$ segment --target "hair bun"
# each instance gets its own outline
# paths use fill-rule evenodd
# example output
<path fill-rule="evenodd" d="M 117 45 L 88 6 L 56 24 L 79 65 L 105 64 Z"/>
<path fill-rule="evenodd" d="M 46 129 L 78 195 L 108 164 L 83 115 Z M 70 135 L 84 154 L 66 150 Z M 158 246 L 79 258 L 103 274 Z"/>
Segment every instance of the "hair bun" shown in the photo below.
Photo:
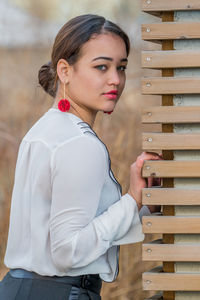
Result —
<path fill-rule="evenodd" d="M 51 61 L 43 65 L 42 66 L 39 71 L 38 74 L 38 79 L 39 83 L 45 91 L 53 97 L 55 97 L 56 93 L 56 90 L 54 86 L 55 78 L 55 73 L 52 67 L 52 65 Z"/>

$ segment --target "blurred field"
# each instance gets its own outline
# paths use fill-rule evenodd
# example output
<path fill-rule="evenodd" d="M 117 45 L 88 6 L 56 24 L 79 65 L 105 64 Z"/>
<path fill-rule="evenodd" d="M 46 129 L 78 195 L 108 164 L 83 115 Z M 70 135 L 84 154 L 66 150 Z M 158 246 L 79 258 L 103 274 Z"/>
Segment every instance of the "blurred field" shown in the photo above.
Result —
<path fill-rule="evenodd" d="M 50 108 L 53 103 L 53 99 L 42 91 L 37 82 L 37 74 L 38 70 L 42 64 L 49 61 L 50 53 L 50 49 L 18 49 L 11 50 L 5 49 L 0 49 L 0 68 L 1 72 L 0 89 L 0 209 L 0 278 L 2 278 L 7 271 L 3 263 L 8 231 L 10 204 L 14 179 L 15 166 L 19 144 L 24 135 L 40 116 Z M 142 74 L 140 67 L 140 49 L 134 49 L 129 58 L 129 66 L 127 72 L 127 84 L 124 92 L 113 114 L 109 115 L 101 113 L 98 114 L 95 124 L 94 129 L 98 135 L 107 146 L 110 153 L 112 164 L 112 169 L 116 177 L 122 185 L 123 193 L 126 193 L 129 185 L 129 166 L 136 158 L 141 151 L 141 132 L 142 128 L 140 118 L 140 114 L 142 106 L 147 105 L 153 105 L 160 102 L 160 97 L 142 97 L 140 89 L 140 78 Z M 102 299 L 107 299 L 126 300 L 130 299 L 138 300 L 143 299 L 150 294 L 142 291 L 141 278 L 141 273 L 145 270 L 150 269 L 153 265 L 150 263 L 145 263 L 141 262 L 141 243 L 137 244 L 122 246 L 120 253 L 120 270 L 118 278 L 115 282 L 108 284 L 103 284 Z M 144 126 L 142 130 L 159 130 L 159 127 L 149 128 Z"/>

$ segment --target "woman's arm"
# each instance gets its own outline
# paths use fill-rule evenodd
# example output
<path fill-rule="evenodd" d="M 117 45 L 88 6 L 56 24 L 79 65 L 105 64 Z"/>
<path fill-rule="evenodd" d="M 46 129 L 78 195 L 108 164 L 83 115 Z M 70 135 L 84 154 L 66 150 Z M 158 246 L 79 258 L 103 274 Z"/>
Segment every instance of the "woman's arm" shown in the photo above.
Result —
<path fill-rule="evenodd" d="M 109 247 L 125 243 L 137 242 L 143 240 L 144 236 L 142 232 L 137 205 L 135 201 L 128 193 L 123 196 L 115 203 L 109 207 L 107 211 L 95 218 L 98 207 L 101 194 L 105 179 L 106 172 L 108 172 L 108 165 L 107 158 L 102 145 L 92 137 L 86 136 L 81 136 L 71 140 L 57 149 L 52 156 L 52 202 L 50 220 L 50 234 L 52 257 L 55 264 L 60 269 L 64 270 L 71 268 L 82 267 L 90 263 L 106 252 Z"/>

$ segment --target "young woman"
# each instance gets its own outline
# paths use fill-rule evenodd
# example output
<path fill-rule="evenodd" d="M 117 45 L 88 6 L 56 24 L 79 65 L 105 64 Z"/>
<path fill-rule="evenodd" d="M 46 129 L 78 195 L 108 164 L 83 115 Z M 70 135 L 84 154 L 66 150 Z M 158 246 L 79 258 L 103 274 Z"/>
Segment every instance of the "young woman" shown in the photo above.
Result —
<path fill-rule="evenodd" d="M 95 15 L 82 15 L 68 21 L 58 32 L 53 46 L 51 62 L 42 66 L 38 74 L 40 84 L 55 100 L 53 105 L 33 126 L 24 137 L 20 145 L 16 167 L 11 206 L 9 232 L 4 263 L 10 269 L 0 284 L 0 298 L 4 300 L 52 300 L 101 299 L 100 294 L 102 280 L 110 282 L 116 279 L 118 272 L 118 263 L 119 245 L 142 241 L 144 237 L 141 226 L 141 216 L 155 210 L 155 207 L 148 208 L 141 205 L 141 189 L 146 186 L 146 182 L 141 176 L 141 170 L 144 160 L 161 158 L 155 153 L 142 153 L 130 167 L 130 186 L 127 194 L 122 195 L 121 187 L 112 173 L 109 154 L 105 145 L 92 129 L 97 112 L 112 113 L 125 87 L 125 72 L 130 45 L 128 37 L 118 26 L 102 17 Z"/>

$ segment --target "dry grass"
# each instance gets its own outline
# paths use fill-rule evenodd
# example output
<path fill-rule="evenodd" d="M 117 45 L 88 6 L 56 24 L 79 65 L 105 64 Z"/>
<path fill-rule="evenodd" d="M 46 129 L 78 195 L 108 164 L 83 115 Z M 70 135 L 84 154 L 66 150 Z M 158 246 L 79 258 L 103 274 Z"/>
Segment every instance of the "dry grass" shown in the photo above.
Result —
<path fill-rule="evenodd" d="M 41 65 L 49 60 L 50 52 L 45 49 L 24 49 L 16 50 L 0 49 L 1 60 L 0 61 L 1 76 L 0 85 L 0 202 L 0 241 L 0 277 L 2 278 L 7 271 L 3 263 L 8 231 L 10 205 L 18 147 L 22 137 L 27 131 L 42 114 L 51 107 L 53 100 L 41 90 L 37 83 L 37 72 Z M 150 105 L 159 101 L 158 97 L 155 98 L 149 97 L 142 98 L 140 94 L 140 51 L 135 50 L 130 57 L 131 63 L 128 70 L 127 87 L 114 113 L 110 115 L 99 113 L 97 117 L 94 129 L 102 140 L 107 146 L 110 153 L 112 164 L 112 169 L 116 177 L 122 185 L 123 191 L 123 195 L 127 191 L 129 183 L 129 166 L 141 151 L 141 132 L 140 111 L 141 107 L 145 105 L 144 100 Z M 116 281 L 112 283 L 103 284 L 102 299 L 125 300 L 131 299 L 140 300 L 151 293 L 143 293 L 141 283 L 141 273 L 153 266 L 151 263 L 147 264 L 141 263 L 141 244 L 121 246 L 120 257 L 120 270 L 119 275 Z"/>

